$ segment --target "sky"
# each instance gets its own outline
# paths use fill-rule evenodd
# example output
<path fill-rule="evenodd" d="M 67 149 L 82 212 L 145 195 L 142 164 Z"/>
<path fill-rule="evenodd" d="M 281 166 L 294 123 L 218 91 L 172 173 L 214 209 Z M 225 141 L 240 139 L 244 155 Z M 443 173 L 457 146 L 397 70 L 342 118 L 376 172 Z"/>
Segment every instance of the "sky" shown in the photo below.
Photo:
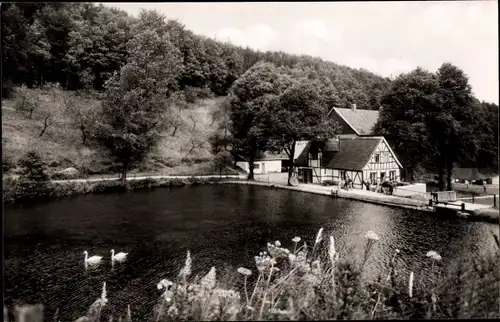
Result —
<path fill-rule="evenodd" d="M 419 66 L 434 72 L 445 62 L 450 62 L 462 69 L 468 76 L 474 93 L 478 99 L 499 104 L 498 52 L 498 12 L 497 1 L 443 1 L 399 2 L 267 2 L 141 3 L 104 3 L 108 6 L 117 7 L 136 17 L 141 9 L 156 10 L 170 19 L 177 19 L 195 33 L 207 36 L 260 50 L 281 50 L 289 53 L 310 55 L 355 68 L 363 68 L 385 77 L 394 77 L 403 72 L 408 72 Z"/>

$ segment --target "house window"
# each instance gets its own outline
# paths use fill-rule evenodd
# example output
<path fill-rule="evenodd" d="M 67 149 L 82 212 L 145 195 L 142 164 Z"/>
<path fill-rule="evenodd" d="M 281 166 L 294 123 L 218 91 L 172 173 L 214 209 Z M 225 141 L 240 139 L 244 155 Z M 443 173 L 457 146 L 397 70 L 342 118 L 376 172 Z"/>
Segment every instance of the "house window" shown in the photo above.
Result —
<path fill-rule="evenodd" d="M 390 171 L 389 174 L 389 179 L 392 181 L 396 180 L 395 179 L 395 173 L 397 172 L 393 171 Z"/>
<path fill-rule="evenodd" d="M 371 172 L 370 175 L 370 180 L 371 182 L 375 182 L 377 178 L 377 173 L 375 172 Z"/>
<path fill-rule="evenodd" d="M 254 170 L 259 170 L 260 168 L 260 163 L 254 163 Z"/>
<path fill-rule="evenodd" d="M 375 163 L 379 163 L 380 161 L 380 154 L 375 154 Z"/>

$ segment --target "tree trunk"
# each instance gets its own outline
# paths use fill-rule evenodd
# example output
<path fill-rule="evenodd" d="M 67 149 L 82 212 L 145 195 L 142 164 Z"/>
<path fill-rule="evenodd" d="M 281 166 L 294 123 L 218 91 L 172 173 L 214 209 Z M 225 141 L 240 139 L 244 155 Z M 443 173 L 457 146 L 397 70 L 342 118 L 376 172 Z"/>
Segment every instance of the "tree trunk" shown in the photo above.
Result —
<path fill-rule="evenodd" d="M 447 165 L 447 189 L 448 191 L 452 191 L 452 176 L 453 164 L 450 162 L 448 162 Z"/>
<path fill-rule="evenodd" d="M 127 161 L 124 161 L 122 167 L 121 179 L 121 183 L 124 185 L 126 185 L 127 182 L 126 175 L 127 177 L 128 163 Z"/>
<path fill-rule="evenodd" d="M 82 134 L 82 143 L 85 147 L 87 137 L 85 131 L 85 127 L 82 123 L 80 126 L 80 127 Z"/>
<path fill-rule="evenodd" d="M 445 189 L 445 178 L 444 167 L 442 163 L 440 162 L 439 161 L 438 168 L 438 181 L 439 191 L 444 191 Z"/>
<path fill-rule="evenodd" d="M 248 180 L 254 180 L 254 167 L 255 157 L 255 153 L 252 152 L 249 159 L 249 169 Z"/>
<path fill-rule="evenodd" d="M 288 186 L 292 186 L 291 180 L 293 175 L 294 163 L 294 159 L 295 145 L 296 141 L 295 140 L 292 142 L 292 146 L 290 150 L 289 160 L 288 177 Z"/>

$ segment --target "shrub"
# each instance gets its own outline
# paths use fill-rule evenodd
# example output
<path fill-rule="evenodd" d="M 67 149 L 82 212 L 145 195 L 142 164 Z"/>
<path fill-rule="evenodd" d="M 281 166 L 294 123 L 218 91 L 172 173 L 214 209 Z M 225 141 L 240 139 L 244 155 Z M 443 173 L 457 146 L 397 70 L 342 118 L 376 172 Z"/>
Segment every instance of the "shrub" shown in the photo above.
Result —
<path fill-rule="evenodd" d="M 22 178 L 27 180 L 40 182 L 47 181 L 49 178 L 46 172 L 46 165 L 41 158 L 39 154 L 35 151 L 29 151 L 17 162 L 21 169 L 20 173 Z"/>
<path fill-rule="evenodd" d="M 186 86 L 184 89 L 185 99 L 186 97 L 186 102 L 190 103 L 194 103 L 199 99 L 211 98 L 215 95 L 211 92 L 210 88 L 202 88 Z"/>

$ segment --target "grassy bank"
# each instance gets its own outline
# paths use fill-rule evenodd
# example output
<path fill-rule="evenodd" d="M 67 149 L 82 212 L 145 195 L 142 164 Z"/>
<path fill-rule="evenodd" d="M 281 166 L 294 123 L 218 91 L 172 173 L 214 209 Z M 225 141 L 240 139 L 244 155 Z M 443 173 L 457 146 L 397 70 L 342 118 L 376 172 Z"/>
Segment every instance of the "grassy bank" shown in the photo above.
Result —
<path fill-rule="evenodd" d="M 206 184 L 229 180 L 224 177 L 205 177 L 191 176 L 182 178 L 142 179 L 127 181 L 127 185 L 123 185 L 120 180 L 94 181 L 73 181 L 51 182 L 34 182 L 8 179 L 3 181 L 3 199 L 4 203 L 21 203 L 33 201 L 39 201 L 63 198 L 78 195 L 101 193 L 122 192 L 134 190 L 138 190 L 151 189 L 165 187 L 181 187 L 190 184 L 194 185 L 199 184 Z"/>
<path fill-rule="evenodd" d="M 359 260 L 341 256 L 335 249 L 335 242 L 332 236 L 322 236 L 323 229 L 319 230 L 313 245 L 302 244 L 299 237 L 294 237 L 294 249 L 284 249 L 278 241 L 267 245 L 267 251 L 255 257 L 256 268 L 240 268 L 236 271 L 221 276 L 217 268 L 212 267 L 203 278 L 191 276 L 191 257 L 189 251 L 185 263 L 178 276 L 167 276 L 158 283 L 159 300 L 148 320 L 153 321 L 188 320 L 316 320 L 353 319 L 446 319 L 499 318 L 500 256 L 498 249 L 494 253 L 481 258 L 464 258 L 452 263 L 446 271 L 441 266 L 442 257 L 431 249 L 420 258 L 428 264 L 431 274 L 425 276 L 417 271 L 404 275 L 395 270 L 395 265 L 405 254 L 394 248 L 388 271 L 379 271 L 379 278 L 371 282 L 362 277 L 364 265 L 370 260 L 371 250 L 378 246 L 379 238 L 374 232 L 367 232 L 364 256 Z M 144 318 L 135 317 L 129 306 L 123 308 L 123 316 L 107 317 L 105 307 L 108 303 L 105 280 L 103 290 L 100 298 L 95 301 L 86 315 L 76 321 L 106 321 L 114 319 L 124 321 L 144 321 Z M 25 307 L 27 312 L 42 315 L 43 306 Z M 498 236 L 493 235 L 499 248 Z"/>

